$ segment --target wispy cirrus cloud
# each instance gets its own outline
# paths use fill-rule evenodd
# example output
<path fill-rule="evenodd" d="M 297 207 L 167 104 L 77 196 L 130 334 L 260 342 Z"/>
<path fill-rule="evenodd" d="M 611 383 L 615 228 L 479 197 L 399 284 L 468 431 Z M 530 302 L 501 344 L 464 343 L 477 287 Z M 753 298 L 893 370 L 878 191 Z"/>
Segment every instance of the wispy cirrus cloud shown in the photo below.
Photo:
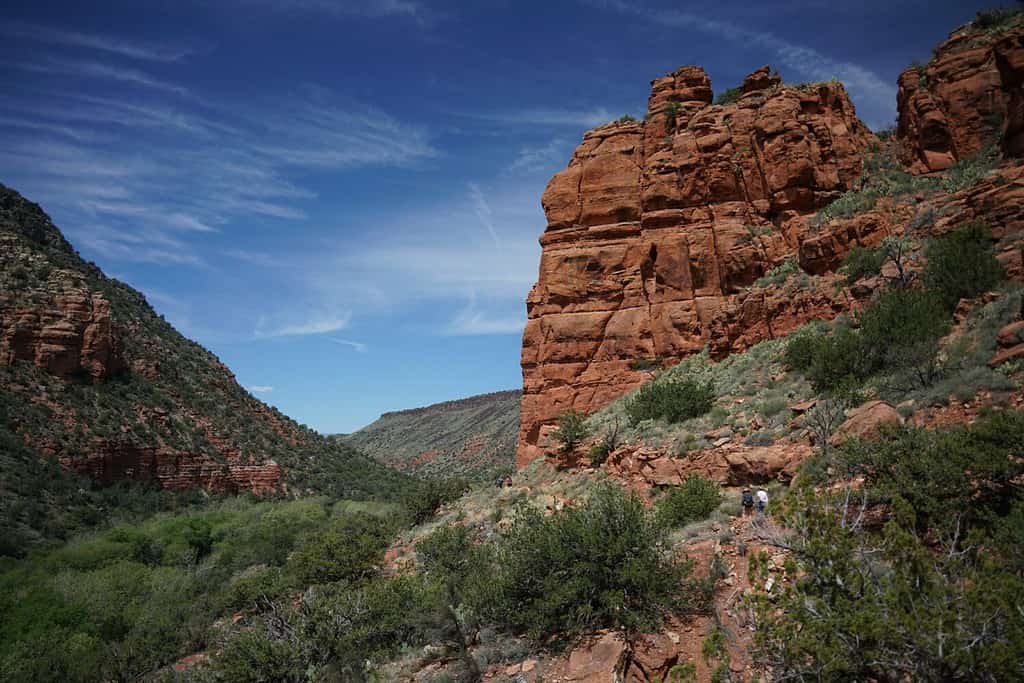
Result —
<path fill-rule="evenodd" d="M 339 331 L 348 327 L 351 319 L 351 314 L 346 312 L 341 314 L 318 314 L 299 321 L 275 325 L 271 323 L 269 317 L 264 315 L 259 318 L 254 335 L 256 339 L 320 335 Z"/>
<path fill-rule="evenodd" d="M 466 118 L 516 126 L 558 126 L 591 128 L 608 122 L 615 118 L 606 108 L 602 107 L 575 110 L 569 109 L 527 109 L 516 111 L 462 113 L 458 115 Z"/>
<path fill-rule="evenodd" d="M 183 86 L 166 82 L 137 69 L 88 60 L 77 61 L 51 57 L 46 60 L 38 62 L 19 62 L 14 65 L 21 69 L 38 73 L 111 80 L 179 95 L 186 95 L 189 91 Z"/>
<path fill-rule="evenodd" d="M 400 122 L 383 112 L 369 107 L 343 109 L 322 104 L 324 93 L 317 87 L 311 92 L 312 98 L 300 106 L 292 108 L 286 116 L 272 119 L 267 127 L 273 132 L 274 143 L 254 146 L 255 151 L 285 164 L 315 168 L 346 168 L 356 166 L 405 166 L 438 156 L 440 152 L 430 143 L 428 131 L 420 127 Z"/>
<path fill-rule="evenodd" d="M 443 332 L 446 336 L 477 336 L 522 334 L 526 320 L 525 312 L 519 316 L 495 317 L 485 312 L 474 310 L 470 308 L 459 312 Z"/>
<path fill-rule="evenodd" d="M 890 121 L 895 107 L 896 87 L 861 65 L 834 59 L 814 48 L 789 41 L 773 33 L 741 26 L 730 22 L 713 19 L 703 14 L 696 14 L 684 10 L 656 8 L 622 0 L 583 0 L 586 4 L 617 12 L 673 29 L 692 29 L 713 35 L 738 45 L 762 49 L 775 55 L 781 64 L 811 80 L 824 80 L 836 78 L 843 82 L 857 101 L 865 106 L 869 123 L 878 126 Z"/>
<path fill-rule="evenodd" d="M 397 18 L 413 19 L 422 22 L 434 16 L 424 4 L 410 0 L 234 0 L 237 4 L 258 7 L 285 12 L 317 12 L 338 17 Z"/>
<path fill-rule="evenodd" d="M 364 343 L 340 338 L 332 337 L 328 340 L 336 344 L 346 346 L 351 348 L 358 353 L 365 353 L 368 349 L 368 345 Z"/>
<path fill-rule="evenodd" d="M 9 106 L 13 114 L 0 116 L 0 170 L 6 179 L 56 212 L 63 225 L 84 237 L 80 243 L 109 259 L 142 262 L 203 265 L 209 260 L 200 255 L 201 245 L 181 234 L 203 235 L 220 231 L 225 225 L 244 219 L 303 221 L 308 218 L 305 207 L 318 194 L 291 179 L 304 170 L 346 170 L 364 167 L 410 167 L 440 155 L 426 128 L 405 123 L 371 107 L 341 100 L 322 89 L 307 85 L 295 94 L 238 114 L 216 103 L 198 111 L 192 99 L 171 104 L 161 98 L 125 100 L 96 93 L 53 92 L 32 98 L 0 97 L 0 106 Z M 137 248 L 142 237 L 149 241 L 149 248 Z M 230 257 L 246 261 L 240 253 Z"/>
<path fill-rule="evenodd" d="M 0 29 L 0 35 L 56 45 L 85 48 L 134 59 L 157 62 L 176 62 L 194 53 L 191 48 L 160 44 L 152 44 L 129 41 L 121 38 L 99 34 L 68 30 L 56 27 L 19 22 L 6 22 Z"/>
<path fill-rule="evenodd" d="M 556 138 L 543 145 L 528 145 L 521 147 L 516 157 L 507 169 L 510 173 L 534 173 L 564 165 L 568 159 L 567 149 L 568 145 L 564 139 Z"/>
<path fill-rule="evenodd" d="M 255 393 L 270 393 L 274 391 L 274 387 L 269 385 L 254 385 L 247 387 L 250 392 Z"/>

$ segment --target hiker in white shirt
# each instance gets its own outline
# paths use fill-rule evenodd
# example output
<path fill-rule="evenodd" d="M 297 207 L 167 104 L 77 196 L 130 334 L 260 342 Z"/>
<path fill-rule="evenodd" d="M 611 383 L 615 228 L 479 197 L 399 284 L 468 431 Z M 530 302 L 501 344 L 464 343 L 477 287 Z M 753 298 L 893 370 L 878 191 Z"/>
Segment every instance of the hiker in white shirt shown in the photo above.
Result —
<path fill-rule="evenodd" d="M 768 493 L 763 489 L 758 490 L 756 496 L 756 500 L 757 510 L 759 514 L 763 514 L 767 506 L 768 502 Z"/>

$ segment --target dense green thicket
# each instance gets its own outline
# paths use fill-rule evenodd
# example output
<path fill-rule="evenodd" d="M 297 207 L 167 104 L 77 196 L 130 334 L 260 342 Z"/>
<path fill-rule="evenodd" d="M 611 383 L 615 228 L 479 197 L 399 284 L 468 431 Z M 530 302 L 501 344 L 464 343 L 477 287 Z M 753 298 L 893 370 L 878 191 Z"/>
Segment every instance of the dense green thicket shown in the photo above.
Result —
<path fill-rule="evenodd" d="M 625 412 L 632 425 L 648 419 L 664 419 L 671 424 L 702 415 L 711 409 L 715 396 L 714 385 L 709 381 L 703 383 L 687 378 L 658 378 L 644 385 L 626 402 Z"/>
<path fill-rule="evenodd" d="M 566 639 L 600 628 L 644 629 L 653 627 L 665 611 L 696 607 L 695 591 L 684 586 L 690 567 L 661 548 L 662 530 L 639 499 L 610 484 L 598 490 L 585 504 L 547 517 L 536 511 L 524 510 L 498 550 L 501 619 L 517 631 L 542 640 L 551 637 Z"/>
<path fill-rule="evenodd" d="M 991 232 L 985 224 L 978 222 L 970 222 L 948 235 L 933 241 L 925 251 L 927 262 L 924 274 L 925 286 L 938 293 L 942 302 L 949 310 L 953 310 L 960 299 L 973 297 L 996 286 L 1004 277 L 1003 269 L 993 253 Z"/>
<path fill-rule="evenodd" d="M 756 639 L 760 658 L 778 675 L 797 680 L 955 680 L 988 681 L 1020 680 L 1024 675 L 1024 585 L 1021 572 L 1024 511 L 1020 479 L 1024 471 L 1024 414 L 1008 411 L 995 413 L 973 426 L 941 431 L 901 428 L 869 441 L 848 441 L 832 459 L 833 485 L 803 490 L 784 501 L 781 522 L 792 532 L 785 541 L 794 552 L 787 569 L 793 581 L 774 583 L 780 588 L 753 601 L 758 620 Z M 766 557 L 754 557 L 755 574 L 767 572 Z M 863 476 L 863 485 L 854 491 L 844 482 Z"/>
<path fill-rule="evenodd" d="M 284 468 L 290 492 L 362 499 L 396 499 L 415 486 L 409 477 L 378 464 L 353 449 L 297 423 L 251 396 L 214 354 L 179 333 L 151 307 L 142 294 L 81 258 L 39 207 L 0 184 L 0 231 L 5 245 L 0 257 L 0 287 L 12 308 L 44 309 L 53 306 L 55 293 L 71 291 L 102 295 L 110 304 L 111 317 L 130 369 L 98 382 L 59 378 L 26 361 L 0 367 L 0 530 L 0 555 L 22 555 L 36 542 L 61 538 L 90 524 L 107 522 L 125 512 L 155 512 L 196 495 L 156 495 L 142 484 L 101 491 L 74 476 L 61 474 L 41 461 L 40 444 L 70 459 L 96 450 L 98 441 L 116 448 L 164 448 L 221 461 L 227 449 L 255 462 L 273 460 Z"/>
<path fill-rule="evenodd" d="M 550 644 L 599 628 L 644 629 L 653 627 L 667 611 L 702 607 L 707 586 L 689 579 L 690 563 L 677 559 L 663 544 L 664 524 L 634 496 L 609 483 L 580 505 L 548 517 L 530 508 L 518 509 L 511 528 L 502 536 L 487 542 L 471 527 L 445 524 L 418 544 L 418 572 L 384 576 L 378 571 L 386 548 L 412 515 L 396 504 L 337 502 L 324 498 L 274 503 L 238 498 L 81 537 L 47 552 L 38 550 L 0 573 L 0 680 L 72 681 L 129 680 L 153 673 L 186 654 L 199 651 L 219 653 L 212 662 L 189 675 L 200 681 L 306 681 L 310 675 L 362 681 L 374 666 L 408 648 L 435 643 L 452 649 L 468 672 L 477 667 L 468 649 L 484 626 Z M 239 623 L 217 619 L 238 612 L 244 616 Z"/>
<path fill-rule="evenodd" d="M 658 522 L 666 526 L 683 526 L 689 523 L 706 519 L 722 502 L 721 486 L 716 482 L 698 475 L 691 475 L 677 487 L 671 487 L 656 503 L 656 513 Z"/>
<path fill-rule="evenodd" d="M 908 382 L 920 386 L 930 386 L 943 372 L 939 357 L 939 340 L 950 330 L 952 310 L 961 299 L 974 297 L 996 285 L 1003 277 L 1002 269 L 994 257 L 991 237 L 984 226 L 972 222 L 931 243 L 926 250 L 927 262 L 923 274 L 924 288 L 902 288 L 903 278 L 895 280 L 897 287 L 883 292 L 872 304 L 858 315 L 859 330 L 838 325 L 830 335 L 817 330 L 806 330 L 792 336 L 787 345 L 785 359 L 790 368 L 803 372 L 817 392 L 831 391 L 845 381 L 859 382 L 883 373 L 907 378 Z M 850 270 L 859 271 L 867 260 L 872 267 L 874 257 L 856 256 Z"/>
<path fill-rule="evenodd" d="M 219 614 L 262 606 L 310 583 L 333 582 L 335 586 L 358 582 L 371 574 L 399 525 L 409 520 L 399 506 L 379 504 L 369 508 L 377 514 L 342 511 L 322 497 L 287 503 L 268 503 L 239 498 L 172 515 L 159 515 L 139 524 L 128 524 L 80 538 L 48 552 L 40 551 L 9 567 L 0 577 L 0 680 L 129 680 L 211 644 L 210 625 Z"/>

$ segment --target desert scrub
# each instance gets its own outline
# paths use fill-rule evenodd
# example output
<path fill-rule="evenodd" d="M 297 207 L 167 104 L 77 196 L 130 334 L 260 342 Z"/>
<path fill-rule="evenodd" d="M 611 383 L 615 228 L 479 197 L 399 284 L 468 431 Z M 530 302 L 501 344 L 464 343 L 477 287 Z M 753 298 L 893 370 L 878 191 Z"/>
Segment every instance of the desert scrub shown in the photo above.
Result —
<path fill-rule="evenodd" d="M 859 188 L 848 191 L 817 213 L 810 221 L 811 227 L 819 227 L 836 218 L 848 218 L 873 209 L 879 200 L 885 197 L 898 197 L 916 193 L 933 191 L 939 187 L 939 180 L 911 175 L 901 169 L 894 153 L 890 148 L 876 150 L 865 162 Z"/>
<path fill-rule="evenodd" d="M 581 412 L 574 410 L 568 410 L 558 417 L 559 427 L 550 435 L 562 444 L 562 452 L 571 452 L 579 442 L 586 438 L 591 433 L 588 425 L 586 416 Z"/>
<path fill-rule="evenodd" d="M 793 256 L 781 264 L 770 270 L 763 276 L 754 282 L 754 287 L 778 286 L 783 284 L 788 280 L 791 275 L 800 271 L 798 260 Z"/>
<path fill-rule="evenodd" d="M 619 486 L 609 483 L 600 486 L 586 502 L 548 517 L 533 509 L 523 510 L 501 544 L 498 555 L 501 620 L 515 632 L 524 633 L 537 642 L 553 638 L 564 643 L 581 634 L 605 627 L 628 630 L 654 628 L 665 613 L 698 606 L 696 592 L 684 584 L 689 584 L 690 564 L 662 552 L 663 532 L 636 495 L 624 492 Z"/>
<path fill-rule="evenodd" d="M 998 147 L 990 143 L 977 152 L 961 159 L 948 169 L 942 182 L 943 190 L 952 193 L 974 185 L 999 166 L 1000 154 Z"/>
<path fill-rule="evenodd" d="M 715 105 L 727 105 L 732 104 L 738 101 L 742 95 L 742 88 L 739 86 L 727 89 L 718 95 L 715 100 Z"/>
<path fill-rule="evenodd" d="M 978 222 L 971 222 L 963 225 L 953 232 L 933 241 L 926 250 L 927 263 L 924 274 L 925 285 L 939 294 L 944 305 L 951 311 L 955 308 L 960 299 L 968 299 L 996 286 L 1004 277 L 1003 268 L 995 258 L 990 229 L 985 224 Z"/>
<path fill-rule="evenodd" d="M 644 420 L 663 419 L 671 424 L 702 415 L 710 410 L 715 397 L 714 385 L 711 381 L 701 382 L 690 379 L 661 378 L 643 386 L 626 404 L 625 410 L 631 424 L 635 425 Z"/>
<path fill-rule="evenodd" d="M 656 504 L 656 513 L 659 523 L 667 527 L 681 527 L 691 523 L 706 519 L 722 502 L 721 488 L 718 483 L 698 475 L 692 475 L 683 481 L 681 485 L 669 488 Z"/>
<path fill-rule="evenodd" d="M 839 271 L 846 276 L 846 283 L 850 285 L 863 278 L 879 274 L 886 257 L 883 250 L 863 247 L 858 245 L 851 249 L 841 264 Z"/>

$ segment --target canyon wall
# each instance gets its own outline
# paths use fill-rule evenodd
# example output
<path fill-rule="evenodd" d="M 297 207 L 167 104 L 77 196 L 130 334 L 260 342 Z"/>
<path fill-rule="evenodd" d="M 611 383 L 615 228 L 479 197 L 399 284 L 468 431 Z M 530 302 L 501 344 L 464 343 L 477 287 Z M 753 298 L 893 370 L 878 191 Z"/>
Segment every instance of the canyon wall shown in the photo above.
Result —
<path fill-rule="evenodd" d="M 913 173 L 926 173 L 947 169 L 957 161 L 977 152 L 993 141 L 1001 140 L 1004 154 L 1013 157 L 1024 157 L 1024 25 L 993 36 L 968 25 L 953 32 L 948 39 L 936 47 L 933 58 L 926 64 L 908 67 L 898 78 L 898 136 L 901 142 L 901 160 Z"/>
<path fill-rule="evenodd" d="M 589 414 L 653 377 L 649 370 L 705 349 L 715 358 L 788 333 L 811 319 L 829 319 L 859 306 L 872 293 L 842 286 L 835 272 L 851 245 L 876 246 L 887 234 L 903 231 L 924 208 L 932 212 L 925 228 L 936 235 L 971 217 L 988 220 L 1000 242 L 1000 259 L 1013 277 L 1022 275 L 1019 252 L 1021 172 L 1009 162 L 1003 175 L 947 197 L 917 196 L 912 202 L 892 203 L 823 224 L 808 218 L 849 190 L 858 189 L 865 160 L 882 143 L 858 118 L 844 87 L 836 81 L 790 86 L 764 66 L 744 79 L 737 101 L 713 106 L 711 83 L 703 70 L 689 65 L 653 82 L 644 121 L 621 120 L 587 132 L 565 169 L 552 178 L 541 200 L 549 223 L 540 238 L 542 252 L 538 280 L 527 298 L 528 319 L 522 346 L 523 394 L 517 463 L 521 466 L 544 453 L 559 415 L 570 408 Z M 995 143 L 1006 157 L 1021 156 L 1024 145 L 1024 27 L 1018 22 L 995 30 L 970 25 L 939 46 L 929 64 L 907 70 L 899 79 L 898 159 L 913 173 L 937 172 Z M 812 275 L 795 285 L 784 273 Z"/>

